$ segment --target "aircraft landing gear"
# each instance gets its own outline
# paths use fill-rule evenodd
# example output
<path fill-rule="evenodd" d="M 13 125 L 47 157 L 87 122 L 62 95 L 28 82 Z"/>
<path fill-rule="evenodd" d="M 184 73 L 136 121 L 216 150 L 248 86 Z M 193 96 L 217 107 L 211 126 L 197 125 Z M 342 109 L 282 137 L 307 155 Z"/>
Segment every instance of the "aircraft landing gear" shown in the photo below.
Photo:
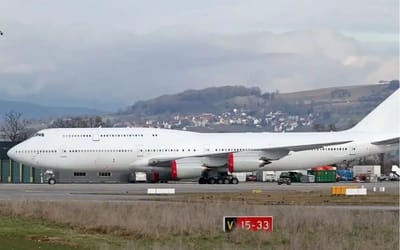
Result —
<path fill-rule="evenodd" d="M 55 178 L 51 177 L 52 178 L 49 178 L 47 182 L 48 182 L 49 185 L 53 185 L 57 183 L 56 182 Z"/>
<path fill-rule="evenodd" d="M 206 172 L 199 178 L 198 183 L 201 184 L 238 184 L 239 182 L 239 180 L 235 177 L 230 175 L 218 173 L 218 175 L 217 177 L 213 176 L 208 176 L 208 173 Z"/>
<path fill-rule="evenodd" d="M 47 179 L 47 183 L 50 185 L 52 185 L 56 184 L 56 181 L 54 172 L 51 170 L 46 170 L 44 174 L 45 175 Z"/>
<path fill-rule="evenodd" d="M 207 178 L 201 177 L 200 177 L 198 181 L 199 184 L 207 184 Z"/>

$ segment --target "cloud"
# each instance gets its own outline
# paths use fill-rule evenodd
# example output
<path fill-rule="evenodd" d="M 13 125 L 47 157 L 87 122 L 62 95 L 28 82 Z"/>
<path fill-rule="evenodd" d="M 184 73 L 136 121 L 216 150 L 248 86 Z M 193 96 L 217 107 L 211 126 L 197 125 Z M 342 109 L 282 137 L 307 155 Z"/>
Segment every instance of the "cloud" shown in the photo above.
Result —
<path fill-rule="evenodd" d="M 131 104 L 137 100 L 151 98 L 162 94 L 173 93 L 186 89 L 235 84 L 261 87 L 264 91 L 279 90 L 283 92 L 348 84 L 372 84 L 379 81 L 398 78 L 399 73 L 398 50 L 385 46 L 393 43 L 391 37 L 398 37 L 398 13 L 392 9 L 399 4 L 395 1 L 389 1 L 385 5 L 371 0 L 341 1 L 332 3 L 303 0 L 296 2 L 283 0 L 279 5 L 262 1 L 232 1 L 226 2 L 206 1 L 194 4 L 183 1 L 170 1 L 166 4 L 145 3 L 138 1 L 122 1 L 117 5 L 102 1 L 71 1 L 60 3 L 42 0 L 40 6 L 22 1 L 5 2 L 0 0 L 0 6 L 5 6 L 0 22 L 5 35 L 0 38 L 0 86 L 4 99 L 25 99 L 42 104 L 77 105 L 112 109 Z"/>
<path fill-rule="evenodd" d="M 45 99 L 52 101 L 68 100 L 95 105 L 105 105 L 111 103 L 130 104 L 139 99 L 147 99 L 161 94 L 177 92 L 189 88 L 201 88 L 209 86 L 233 84 L 242 84 L 250 86 L 259 86 L 266 91 L 278 89 L 285 92 L 308 88 L 333 86 L 343 84 L 359 84 L 374 83 L 379 80 L 396 78 L 398 66 L 392 58 L 387 63 L 385 57 L 377 58 L 361 52 L 356 41 L 331 30 L 313 30 L 279 33 L 260 32 L 229 35 L 216 35 L 202 36 L 181 34 L 177 36 L 153 34 L 138 36 L 122 36 L 113 43 L 83 43 L 77 46 L 78 41 L 70 41 L 76 47 L 60 44 L 57 40 L 47 39 L 46 49 L 43 50 L 41 41 L 34 37 L 27 38 L 32 50 L 45 51 L 46 57 L 31 51 L 27 53 L 13 53 L 16 57 L 8 66 L 3 60 L 0 74 L 1 86 L 7 96 L 25 96 L 34 100 Z"/>

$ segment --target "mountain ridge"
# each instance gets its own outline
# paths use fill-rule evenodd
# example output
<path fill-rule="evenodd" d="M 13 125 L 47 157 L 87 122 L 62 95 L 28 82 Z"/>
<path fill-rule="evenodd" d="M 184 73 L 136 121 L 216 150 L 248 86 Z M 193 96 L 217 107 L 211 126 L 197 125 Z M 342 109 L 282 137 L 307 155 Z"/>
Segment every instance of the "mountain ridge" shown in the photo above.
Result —
<path fill-rule="evenodd" d="M 27 119 L 34 119 L 56 117 L 68 116 L 91 115 L 106 113 L 104 111 L 82 107 L 72 107 L 52 106 L 48 106 L 36 104 L 31 103 L 22 101 L 16 101 L 0 100 L 0 114 L 4 114 L 8 112 L 13 111 L 22 113 L 23 117 Z"/>
<path fill-rule="evenodd" d="M 373 106 L 384 99 L 400 86 L 398 80 L 394 80 L 387 84 L 359 85 L 335 87 L 316 89 L 289 93 L 269 92 L 262 93 L 259 87 L 230 86 L 214 87 L 197 90 L 187 90 L 176 94 L 168 95 L 164 95 L 144 101 L 139 101 L 118 114 L 123 115 L 131 115 L 139 118 L 154 117 L 165 117 L 177 114 L 194 114 L 212 112 L 225 112 L 236 109 L 251 113 L 263 114 L 282 109 L 287 112 L 292 113 L 309 113 L 312 111 L 318 110 L 325 105 L 331 106 L 328 110 L 345 108 L 352 105 L 363 104 L 369 106 Z"/>

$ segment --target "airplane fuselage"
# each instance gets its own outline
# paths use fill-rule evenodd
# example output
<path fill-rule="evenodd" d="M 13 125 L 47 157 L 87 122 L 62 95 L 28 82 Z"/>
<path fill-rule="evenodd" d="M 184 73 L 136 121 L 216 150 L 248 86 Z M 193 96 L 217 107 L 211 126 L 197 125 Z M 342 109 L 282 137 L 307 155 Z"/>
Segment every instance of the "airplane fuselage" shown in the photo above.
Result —
<path fill-rule="evenodd" d="M 11 153 L 18 158 L 20 162 L 35 167 L 50 169 L 125 170 L 148 170 L 153 164 L 152 159 L 177 159 L 190 157 L 215 156 L 223 154 L 239 152 L 251 152 L 266 148 L 316 143 L 326 141 L 351 140 L 351 142 L 299 151 L 290 151 L 287 155 L 276 161 L 272 161 L 261 168 L 257 166 L 249 171 L 261 169 L 270 170 L 281 170 L 302 169 L 329 164 L 333 164 L 367 155 L 396 150 L 398 144 L 388 146 L 374 145 L 369 142 L 392 136 L 383 133 L 375 134 L 339 132 L 304 133 L 218 133 L 208 134 L 171 130 L 147 128 L 82 128 L 80 129 L 49 129 L 41 131 L 35 136 L 20 144 L 17 151 Z"/>

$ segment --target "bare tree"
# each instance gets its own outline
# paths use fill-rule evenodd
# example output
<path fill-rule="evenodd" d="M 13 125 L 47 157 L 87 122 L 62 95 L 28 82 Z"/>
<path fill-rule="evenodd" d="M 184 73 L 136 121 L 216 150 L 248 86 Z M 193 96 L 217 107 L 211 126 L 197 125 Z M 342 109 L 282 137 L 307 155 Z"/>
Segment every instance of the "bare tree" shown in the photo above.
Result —
<path fill-rule="evenodd" d="M 94 116 L 93 118 L 93 116 L 88 118 L 88 126 L 91 127 L 103 127 L 105 124 L 102 119 L 102 117 L 98 116 Z"/>
<path fill-rule="evenodd" d="M 22 113 L 13 111 L 9 111 L 11 112 L 7 112 L 4 116 L 4 123 L 1 128 L 1 130 L 8 139 L 13 142 L 21 141 L 27 138 L 26 127 L 27 122 L 23 119 L 22 118 Z"/>

